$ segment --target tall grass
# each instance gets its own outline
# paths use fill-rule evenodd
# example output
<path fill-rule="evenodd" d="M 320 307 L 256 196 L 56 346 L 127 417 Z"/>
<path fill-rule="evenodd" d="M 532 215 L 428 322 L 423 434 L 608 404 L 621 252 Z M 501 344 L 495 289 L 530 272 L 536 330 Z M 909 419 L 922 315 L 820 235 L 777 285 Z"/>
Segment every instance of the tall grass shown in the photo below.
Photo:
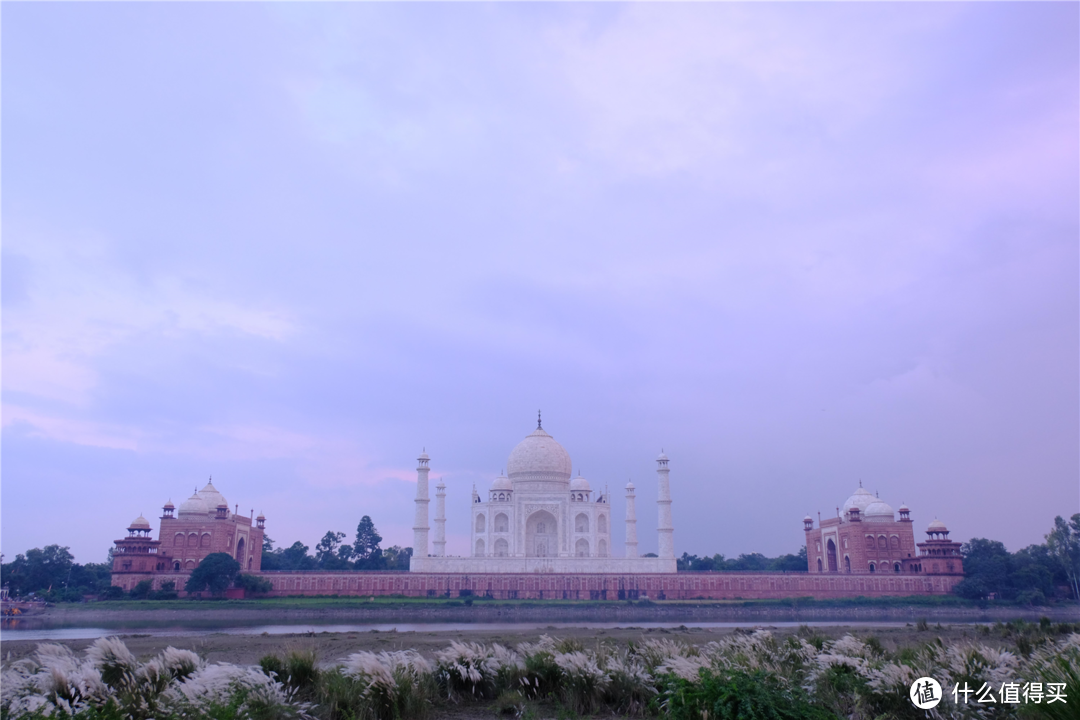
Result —
<path fill-rule="evenodd" d="M 739 633 L 700 646 L 663 639 L 594 646 L 546 637 L 511 648 L 496 644 L 454 642 L 428 659 L 411 650 L 355 653 L 332 664 L 320 664 L 313 652 L 300 650 L 263 658 L 258 668 L 206 663 L 192 652 L 170 648 L 146 662 L 139 662 L 118 639 L 98 640 L 80 657 L 59 645 L 41 645 L 32 657 L 4 666 L 0 686 L 0 718 L 77 718 L 81 720 L 177 720 L 189 718 L 272 720 L 310 717 L 331 720 L 392 720 L 427 717 L 443 704 L 492 704 L 490 710 L 525 717 L 545 702 L 560 715 L 604 714 L 669 717 L 677 720 L 733 718 L 793 718 L 904 719 L 1078 718 L 1080 705 L 1080 634 L 1060 634 L 1053 626 L 992 629 L 1006 641 L 1002 648 L 970 641 L 946 645 L 937 638 L 889 652 L 877 640 L 848 635 L 833 641 L 805 630 L 781 639 L 766 631 Z M 1042 703 L 958 702 L 951 693 L 953 686 L 992 687 L 996 697 L 1003 683 L 1042 683 L 1046 696 Z M 945 692 L 941 705 L 930 711 L 917 710 L 907 697 L 912 682 L 923 675 L 938 679 Z M 1066 702 L 1049 703 L 1050 683 L 1061 683 Z"/>

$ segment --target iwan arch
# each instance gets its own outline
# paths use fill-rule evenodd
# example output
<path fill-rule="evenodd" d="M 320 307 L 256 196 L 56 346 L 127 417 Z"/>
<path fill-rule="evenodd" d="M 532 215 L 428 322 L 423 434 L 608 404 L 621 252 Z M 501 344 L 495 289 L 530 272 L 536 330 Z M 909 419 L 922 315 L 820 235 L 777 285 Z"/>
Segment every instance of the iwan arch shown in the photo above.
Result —
<path fill-rule="evenodd" d="M 495 479 L 484 499 L 472 489 L 470 557 L 447 557 L 445 550 L 445 484 L 437 485 L 433 541 L 429 543 L 429 456 L 424 452 L 419 458 L 413 553 L 410 570 L 415 573 L 529 573 L 544 572 L 564 574 L 599 573 L 634 574 L 676 573 L 676 562 L 674 550 L 668 459 L 663 453 L 657 458 L 658 488 L 658 557 L 639 557 L 637 543 L 635 489 L 632 483 L 626 484 L 625 556 L 613 556 L 611 536 L 612 517 L 609 493 L 593 490 L 587 480 L 580 476 L 571 479 L 571 458 L 563 446 L 542 428 L 539 418 L 537 428 L 514 448 L 507 462 L 507 473 Z"/>

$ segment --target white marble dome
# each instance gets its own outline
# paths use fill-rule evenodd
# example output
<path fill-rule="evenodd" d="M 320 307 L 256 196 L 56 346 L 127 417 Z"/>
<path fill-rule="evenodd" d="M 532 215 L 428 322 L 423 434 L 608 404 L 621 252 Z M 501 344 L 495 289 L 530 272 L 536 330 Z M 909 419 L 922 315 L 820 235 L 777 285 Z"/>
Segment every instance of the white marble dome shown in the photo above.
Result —
<path fill-rule="evenodd" d="M 893 508 L 886 503 L 880 500 L 876 500 L 868 505 L 863 513 L 864 519 L 871 522 L 876 521 L 882 522 L 887 521 L 891 522 L 895 520 Z"/>
<path fill-rule="evenodd" d="M 570 490 L 574 492 L 590 492 L 591 488 L 587 480 L 579 474 L 578 476 L 571 480 L 570 486 Z"/>
<path fill-rule="evenodd" d="M 178 509 L 178 516 L 206 515 L 209 511 L 209 508 L 204 500 L 196 493 L 190 498 L 183 502 Z"/>
<path fill-rule="evenodd" d="M 566 450 L 550 435 L 539 426 L 512 450 L 507 463 L 507 476 L 512 481 L 551 481 L 561 483 L 568 483 L 572 470 L 571 458 Z"/>
<path fill-rule="evenodd" d="M 211 480 L 203 489 L 198 492 L 198 496 L 205 502 L 209 511 L 213 511 L 220 506 L 224 505 L 227 509 L 228 505 L 226 500 L 221 494 L 213 485 Z"/>
<path fill-rule="evenodd" d="M 930 533 L 940 533 L 947 532 L 947 527 L 941 520 L 935 519 L 928 525 L 927 532 Z"/>
<path fill-rule="evenodd" d="M 874 495 L 864 488 L 860 486 L 845 502 L 842 509 L 842 513 L 845 517 L 852 507 L 858 507 L 860 513 L 865 513 L 867 507 L 878 500 Z"/>
<path fill-rule="evenodd" d="M 512 490 L 512 485 L 508 477 L 501 474 L 493 483 L 491 487 L 492 491 L 499 491 Z"/>

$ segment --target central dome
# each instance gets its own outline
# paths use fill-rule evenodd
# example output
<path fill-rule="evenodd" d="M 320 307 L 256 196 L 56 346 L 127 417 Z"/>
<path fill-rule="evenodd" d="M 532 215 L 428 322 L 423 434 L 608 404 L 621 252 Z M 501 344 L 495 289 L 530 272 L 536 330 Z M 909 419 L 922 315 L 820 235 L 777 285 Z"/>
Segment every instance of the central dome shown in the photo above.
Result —
<path fill-rule="evenodd" d="M 569 482 L 572 468 L 570 456 L 561 444 L 539 426 L 514 448 L 509 457 L 507 467 L 507 476 L 512 481 L 545 481 L 563 483 Z"/>

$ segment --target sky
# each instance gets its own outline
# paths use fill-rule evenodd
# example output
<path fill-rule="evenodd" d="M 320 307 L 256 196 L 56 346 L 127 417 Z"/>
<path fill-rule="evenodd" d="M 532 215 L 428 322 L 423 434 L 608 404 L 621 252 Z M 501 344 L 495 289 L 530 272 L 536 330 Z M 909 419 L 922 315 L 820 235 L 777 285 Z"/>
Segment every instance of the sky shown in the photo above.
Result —
<path fill-rule="evenodd" d="M 615 554 L 622 546 L 623 485 L 635 482 L 641 552 L 656 551 L 656 455 L 670 456 L 676 554 L 797 553 L 804 515 L 830 517 L 860 483 L 894 506 L 909 505 L 918 537 L 934 517 L 946 522 L 954 539 L 995 538 L 1012 550 L 1043 541 L 1056 516 L 1080 512 L 1080 7 L 1076 3 L 758 4 L 431 4 L 5 3 L 2 27 L 2 417 L 0 533 L 4 558 L 52 543 L 70 547 L 78 562 L 100 562 L 136 515 L 156 522 L 167 499 L 178 505 L 209 479 L 240 512 L 263 512 L 276 545 L 315 544 L 328 529 L 353 534 L 361 516 L 370 515 L 387 545 L 411 545 L 417 456 L 423 449 L 448 487 L 448 553 L 467 553 L 470 490 L 487 488 L 543 409 L 544 424 L 594 488 L 611 487 Z"/>

